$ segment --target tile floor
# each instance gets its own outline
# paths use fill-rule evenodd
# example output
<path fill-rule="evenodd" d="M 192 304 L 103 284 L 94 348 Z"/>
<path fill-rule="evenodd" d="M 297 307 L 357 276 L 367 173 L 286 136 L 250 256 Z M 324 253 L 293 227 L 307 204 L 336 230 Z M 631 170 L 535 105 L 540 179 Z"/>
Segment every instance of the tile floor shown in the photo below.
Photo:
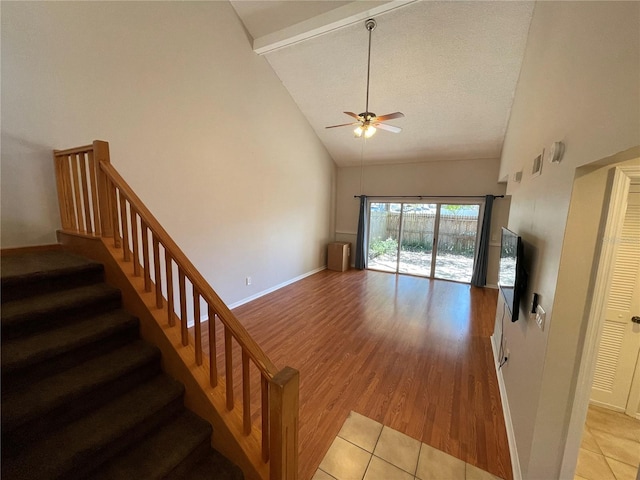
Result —
<path fill-rule="evenodd" d="M 589 408 L 584 430 L 576 471 L 575 480 L 636 480 L 640 461 L 640 421 L 624 414 L 591 405 Z"/>
<path fill-rule="evenodd" d="M 462 480 L 499 480 L 497 477 L 410 437 L 355 412 L 351 412 L 321 463 L 312 480 Z"/>

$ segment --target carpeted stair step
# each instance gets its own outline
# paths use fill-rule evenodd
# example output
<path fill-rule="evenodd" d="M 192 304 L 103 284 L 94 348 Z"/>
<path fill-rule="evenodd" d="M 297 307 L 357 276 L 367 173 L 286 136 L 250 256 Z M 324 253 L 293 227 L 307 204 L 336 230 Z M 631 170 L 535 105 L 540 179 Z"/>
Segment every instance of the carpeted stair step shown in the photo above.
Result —
<path fill-rule="evenodd" d="M 79 316 L 90 314 L 99 314 L 119 307 L 121 300 L 120 291 L 106 284 L 101 283 L 49 293 L 7 302 L 2 305 L 2 339 L 12 338 L 36 332 L 40 332 L 78 319 Z"/>
<path fill-rule="evenodd" d="M 12 256 L 3 256 L 0 260 L 0 286 L 2 290 L 2 303 L 40 294 L 101 282 L 104 276 L 103 268 L 101 264 L 64 251 L 48 251 Z"/>
<path fill-rule="evenodd" d="M 184 387 L 161 372 L 160 351 L 140 339 L 138 320 L 121 309 L 120 291 L 103 283 L 104 274 L 102 265 L 62 251 L 50 252 L 1 257 L 0 285 L 2 289 L 1 336 L 2 419 L 1 424 L 2 477 L 13 480 L 46 479 L 110 479 L 242 480 L 242 472 L 210 446 L 212 426 L 183 407 Z"/>
<path fill-rule="evenodd" d="M 226 457 L 214 450 L 210 450 L 208 454 L 191 469 L 183 475 L 177 477 L 172 475 L 168 476 L 166 480 L 244 480 L 243 474 L 239 467 L 230 462 Z"/>
<path fill-rule="evenodd" d="M 93 410 L 160 373 L 160 352 L 156 347 L 142 341 L 136 341 L 72 368 L 9 392 L 3 391 L 2 408 L 2 446 L 3 454 L 17 451 L 29 445 L 34 439 L 47 434 Z"/>
<path fill-rule="evenodd" d="M 160 375 L 151 380 L 124 394 L 86 416 L 54 432 L 37 442 L 30 445 L 29 449 L 12 458 L 3 458 L 3 478 L 10 478 L 15 480 L 64 478 L 69 479 L 89 478 L 87 474 L 118 453 L 136 444 L 150 432 L 182 410 L 182 397 L 185 387 L 164 375 Z"/>
<path fill-rule="evenodd" d="M 92 316 L 80 321 L 36 334 L 10 339 L 3 338 L 1 353 L 3 389 L 14 384 L 22 384 L 34 381 L 46 375 L 53 374 L 134 340 L 139 337 L 137 318 L 118 308 L 100 315 Z"/>
<path fill-rule="evenodd" d="M 93 480 L 163 479 L 173 472 L 187 470 L 204 457 L 211 450 L 210 443 L 212 429 L 209 424 L 190 412 L 186 410 L 154 432 L 137 445 L 113 460 L 104 464 L 100 469 L 90 475 Z"/>

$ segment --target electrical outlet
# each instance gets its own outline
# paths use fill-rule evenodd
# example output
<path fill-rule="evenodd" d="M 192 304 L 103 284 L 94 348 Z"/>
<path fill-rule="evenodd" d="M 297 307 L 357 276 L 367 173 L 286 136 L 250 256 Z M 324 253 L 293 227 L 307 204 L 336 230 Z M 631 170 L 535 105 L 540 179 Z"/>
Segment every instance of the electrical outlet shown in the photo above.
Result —
<path fill-rule="evenodd" d="M 536 308 L 536 315 L 535 313 L 536 322 L 539 328 L 543 331 L 544 331 L 545 321 L 546 317 L 546 313 L 544 309 L 539 305 L 537 305 Z"/>
<path fill-rule="evenodd" d="M 252 283 L 252 278 L 249 276 L 247 276 L 246 279 L 246 286 L 250 286 Z"/>

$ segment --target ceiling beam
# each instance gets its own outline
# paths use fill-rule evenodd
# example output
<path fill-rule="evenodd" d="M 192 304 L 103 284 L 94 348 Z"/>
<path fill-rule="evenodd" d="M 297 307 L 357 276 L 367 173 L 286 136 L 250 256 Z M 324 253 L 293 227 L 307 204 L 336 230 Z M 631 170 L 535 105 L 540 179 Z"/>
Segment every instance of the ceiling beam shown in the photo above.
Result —
<path fill-rule="evenodd" d="M 363 1 L 354 1 L 348 4 L 317 16 L 255 39 L 253 43 L 253 51 L 261 55 L 295 44 L 352 24 L 390 11 L 407 5 L 417 0 L 388 0 L 375 2 Z"/>

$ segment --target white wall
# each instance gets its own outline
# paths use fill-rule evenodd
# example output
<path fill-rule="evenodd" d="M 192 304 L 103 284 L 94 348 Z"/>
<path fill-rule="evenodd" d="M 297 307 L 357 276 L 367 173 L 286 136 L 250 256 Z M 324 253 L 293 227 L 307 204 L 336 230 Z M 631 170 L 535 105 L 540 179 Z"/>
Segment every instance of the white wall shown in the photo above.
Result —
<path fill-rule="evenodd" d="M 523 236 L 530 273 L 528 292 L 524 304 L 529 304 L 532 291 L 541 294 L 541 304 L 547 312 L 546 326 L 543 332 L 533 322 L 524 318 L 515 323 L 505 322 L 505 339 L 512 356 L 502 370 L 507 393 L 522 474 L 527 479 L 558 478 L 577 372 L 586 293 L 591 277 L 593 258 L 584 258 L 577 264 L 572 252 L 580 248 L 593 252 L 596 232 L 591 228 L 587 236 L 575 235 L 576 230 L 567 231 L 567 219 L 576 169 L 640 144 L 640 2 L 538 2 L 535 7 L 524 61 L 503 149 L 500 178 L 524 168 L 525 172 L 521 184 L 510 182 L 506 191 L 512 195 L 509 227 Z M 527 172 L 535 156 L 558 139 L 566 143 L 566 153 L 560 165 L 544 163 L 541 176 L 533 177 Z M 498 335 L 502 311 L 500 307 L 495 326 Z M 592 213 L 598 220 L 601 212 L 596 209 Z"/>
<path fill-rule="evenodd" d="M 337 182 L 336 215 L 336 240 L 355 243 L 358 223 L 359 200 L 353 197 L 362 193 L 370 196 L 381 195 L 472 195 L 483 196 L 488 194 L 501 195 L 505 193 L 505 184 L 498 184 L 499 159 L 481 159 L 480 160 L 440 161 L 410 164 L 366 166 L 362 169 L 358 167 L 342 167 L 338 169 Z M 492 235 L 493 245 L 490 249 L 487 283 L 494 286 L 497 282 L 497 264 L 499 256 L 500 227 L 506 225 L 509 208 L 509 198 L 495 199 L 492 218 Z M 366 148 L 375 148 L 375 138 L 367 143 Z M 352 254 L 352 263 L 356 255 Z"/>
<path fill-rule="evenodd" d="M 51 150 L 86 144 L 97 138 L 110 142 L 112 162 L 226 302 L 233 303 L 325 265 L 325 248 L 333 233 L 335 165 L 267 62 L 253 53 L 241 24 L 229 2 L 2 2 L 2 248 L 55 243 L 55 229 L 59 227 Z M 253 286 L 245 287 L 245 276 L 253 276 Z"/>

